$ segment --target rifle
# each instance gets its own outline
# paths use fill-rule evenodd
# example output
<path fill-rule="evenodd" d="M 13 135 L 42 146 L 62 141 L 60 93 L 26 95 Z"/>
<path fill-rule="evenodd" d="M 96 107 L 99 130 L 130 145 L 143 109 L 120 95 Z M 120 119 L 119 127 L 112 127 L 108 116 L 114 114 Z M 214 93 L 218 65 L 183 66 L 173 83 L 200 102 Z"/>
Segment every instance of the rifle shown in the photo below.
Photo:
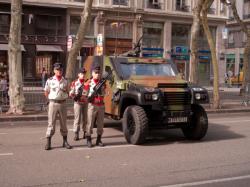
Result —
<path fill-rule="evenodd" d="M 73 99 L 75 102 L 79 101 L 82 95 L 83 91 L 84 84 L 80 84 L 82 85 L 78 88 L 77 93 L 74 97 Z M 90 79 L 86 79 L 85 82 L 86 82 Z"/>
<path fill-rule="evenodd" d="M 78 88 L 77 93 L 74 97 L 73 99 L 75 102 L 79 101 L 82 95 L 83 89 L 84 84 L 83 84 Z"/>
<path fill-rule="evenodd" d="M 89 102 L 93 101 L 95 95 L 97 95 L 97 94 L 101 89 L 102 87 L 105 83 L 111 76 L 112 74 L 112 69 L 110 72 L 105 74 L 101 79 L 98 84 L 95 85 L 93 89 L 93 92 L 89 94 L 91 95 L 88 96 L 88 100 Z"/>

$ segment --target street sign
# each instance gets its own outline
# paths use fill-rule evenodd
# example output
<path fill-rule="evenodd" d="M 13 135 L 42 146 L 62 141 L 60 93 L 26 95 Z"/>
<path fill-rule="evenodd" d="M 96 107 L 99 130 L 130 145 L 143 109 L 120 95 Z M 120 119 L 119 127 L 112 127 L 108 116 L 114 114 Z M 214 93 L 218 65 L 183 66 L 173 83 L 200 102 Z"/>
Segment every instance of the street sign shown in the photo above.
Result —
<path fill-rule="evenodd" d="M 68 51 L 72 48 L 73 40 L 71 35 L 68 36 L 67 45 L 67 49 Z"/>
<path fill-rule="evenodd" d="M 103 46 L 103 35 L 102 34 L 98 34 L 97 37 L 97 46 Z"/>

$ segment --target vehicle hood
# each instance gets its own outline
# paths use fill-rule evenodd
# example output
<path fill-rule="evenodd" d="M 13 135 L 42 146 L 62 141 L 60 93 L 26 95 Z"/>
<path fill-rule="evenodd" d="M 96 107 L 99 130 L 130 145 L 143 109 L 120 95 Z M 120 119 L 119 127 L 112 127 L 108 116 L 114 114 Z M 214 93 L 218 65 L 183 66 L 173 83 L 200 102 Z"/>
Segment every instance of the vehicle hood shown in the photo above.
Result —
<path fill-rule="evenodd" d="M 130 79 L 130 81 L 136 84 L 151 87 L 158 87 L 158 84 L 185 84 L 186 82 L 186 81 L 178 77 L 174 77 L 158 76 L 131 76 Z"/>

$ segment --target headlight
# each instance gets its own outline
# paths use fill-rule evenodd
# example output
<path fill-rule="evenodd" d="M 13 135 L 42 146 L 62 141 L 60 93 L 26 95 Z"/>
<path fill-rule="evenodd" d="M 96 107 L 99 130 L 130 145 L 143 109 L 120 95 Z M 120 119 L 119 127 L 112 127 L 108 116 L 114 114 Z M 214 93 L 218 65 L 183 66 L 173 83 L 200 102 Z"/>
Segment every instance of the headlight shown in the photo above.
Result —
<path fill-rule="evenodd" d="M 152 100 L 157 101 L 159 97 L 158 98 L 158 94 L 152 94 Z"/>
<path fill-rule="evenodd" d="M 157 101 L 159 99 L 159 95 L 156 93 L 146 93 L 144 94 L 145 100 L 150 101 Z"/>
<path fill-rule="evenodd" d="M 196 93 L 195 96 L 196 99 L 199 100 L 201 99 L 201 94 L 200 93 Z"/>
<path fill-rule="evenodd" d="M 194 89 L 192 90 L 199 92 L 200 91 L 204 91 L 204 89 L 203 88 L 195 87 L 191 89 Z"/>

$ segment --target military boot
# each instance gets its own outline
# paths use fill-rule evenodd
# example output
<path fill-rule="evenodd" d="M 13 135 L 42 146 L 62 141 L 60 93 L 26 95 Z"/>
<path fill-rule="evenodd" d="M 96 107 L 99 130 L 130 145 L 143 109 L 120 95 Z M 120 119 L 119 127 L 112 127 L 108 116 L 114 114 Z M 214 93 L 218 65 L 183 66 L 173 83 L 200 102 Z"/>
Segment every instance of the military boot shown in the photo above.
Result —
<path fill-rule="evenodd" d="M 77 141 L 79 140 L 79 132 L 75 132 L 75 135 L 74 140 Z"/>
<path fill-rule="evenodd" d="M 84 131 L 83 134 L 83 139 L 86 139 L 86 131 Z"/>
<path fill-rule="evenodd" d="M 47 142 L 45 148 L 45 150 L 51 150 L 51 137 L 47 137 Z"/>
<path fill-rule="evenodd" d="M 96 146 L 104 147 L 105 146 L 102 142 L 101 139 L 101 135 L 98 135 L 96 141 Z"/>
<path fill-rule="evenodd" d="M 92 146 L 92 141 L 91 136 L 86 136 L 87 141 L 87 145 L 90 149 Z"/>
<path fill-rule="evenodd" d="M 69 145 L 67 141 L 67 136 L 63 136 L 63 145 L 61 146 L 68 148 L 66 149 L 71 149 L 73 147 Z"/>

